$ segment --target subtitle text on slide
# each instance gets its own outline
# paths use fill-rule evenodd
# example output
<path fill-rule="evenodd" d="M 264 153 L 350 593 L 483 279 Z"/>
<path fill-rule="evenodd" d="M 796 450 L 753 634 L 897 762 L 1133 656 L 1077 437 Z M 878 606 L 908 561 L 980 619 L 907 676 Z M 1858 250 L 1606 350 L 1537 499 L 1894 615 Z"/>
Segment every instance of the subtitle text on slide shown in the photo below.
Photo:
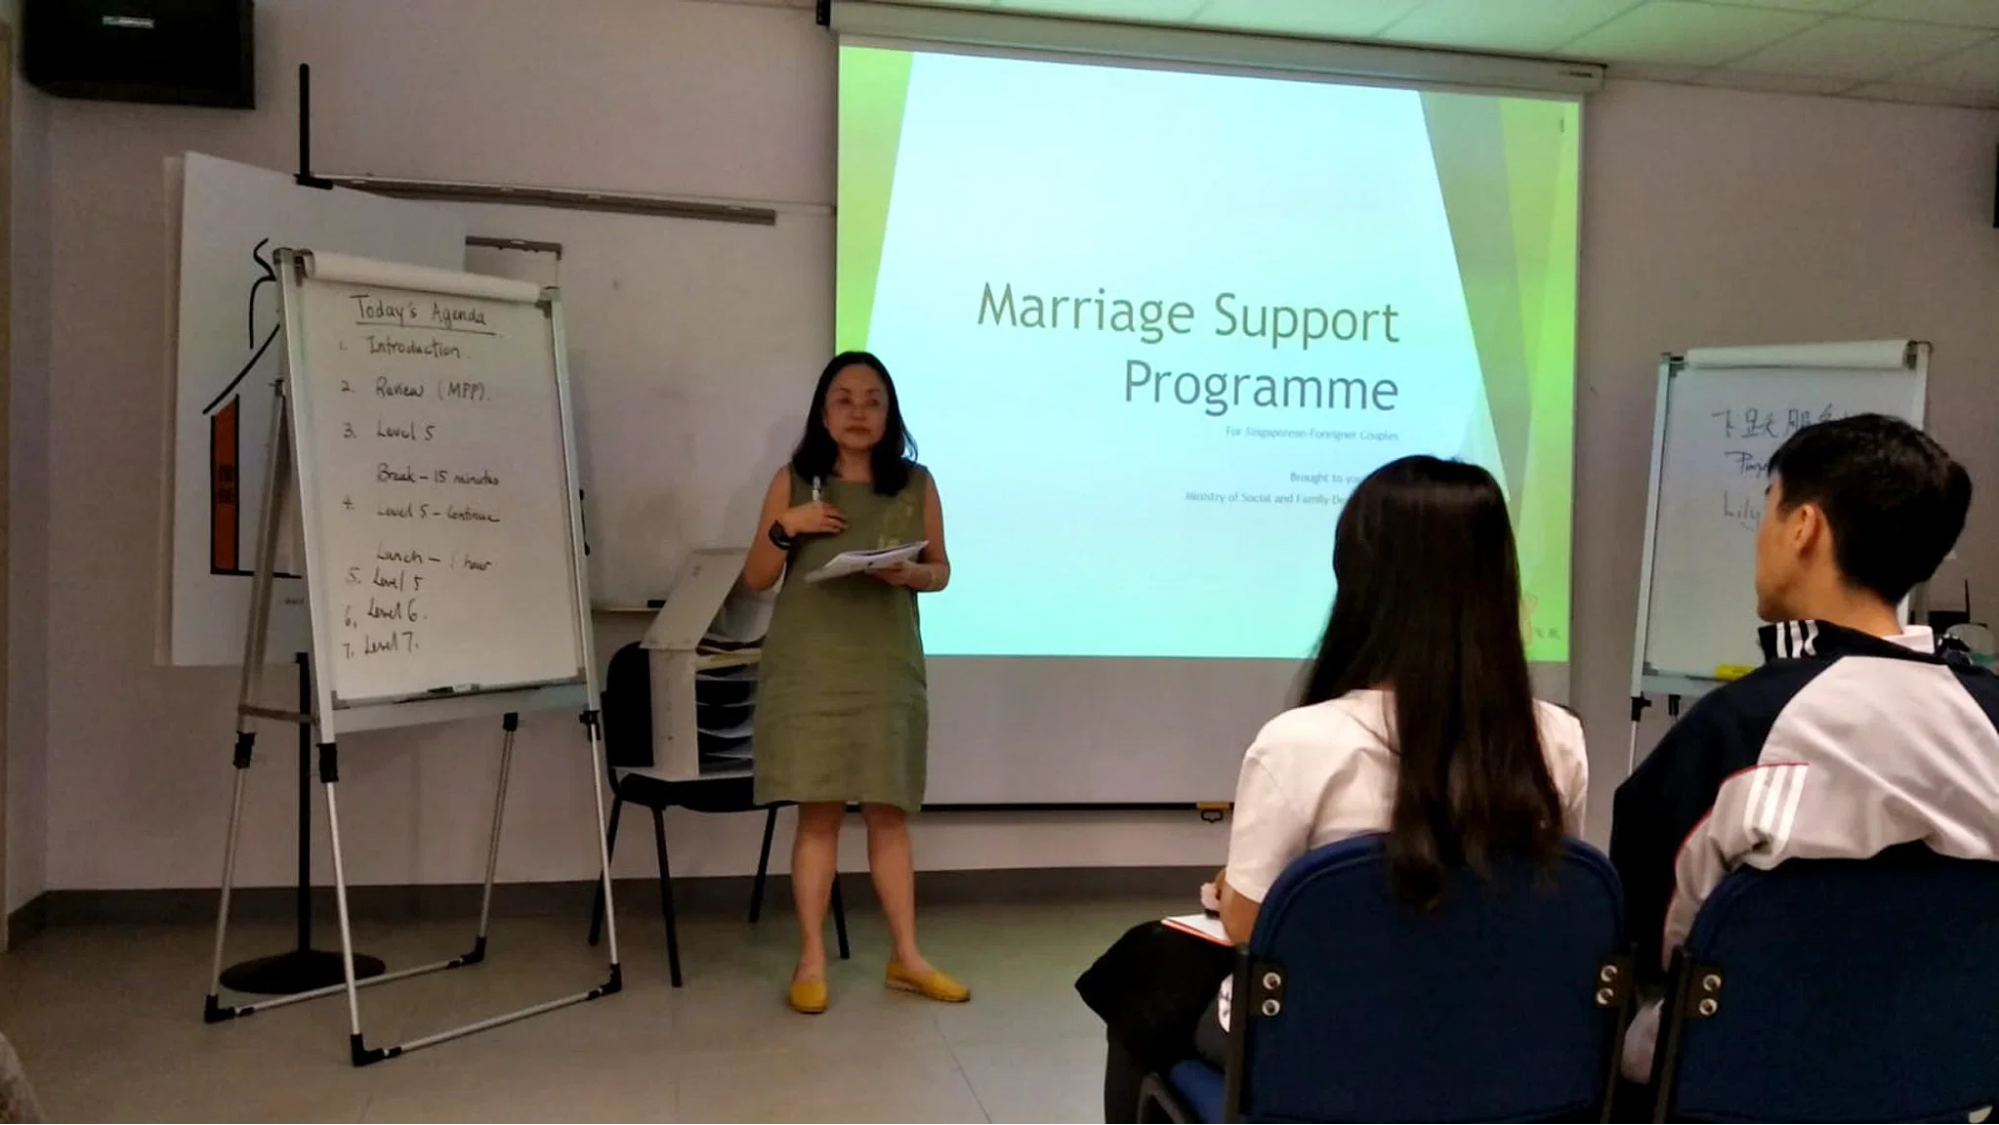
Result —
<path fill-rule="evenodd" d="M 1343 506 L 1351 494 L 1351 490 L 1362 478 L 1354 475 L 1328 472 L 1292 472 L 1284 486 L 1268 489 L 1224 489 L 1220 490 L 1188 489 L 1185 493 L 1185 501 L 1190 504 L 1225 505 L 1336 507 Z"/>

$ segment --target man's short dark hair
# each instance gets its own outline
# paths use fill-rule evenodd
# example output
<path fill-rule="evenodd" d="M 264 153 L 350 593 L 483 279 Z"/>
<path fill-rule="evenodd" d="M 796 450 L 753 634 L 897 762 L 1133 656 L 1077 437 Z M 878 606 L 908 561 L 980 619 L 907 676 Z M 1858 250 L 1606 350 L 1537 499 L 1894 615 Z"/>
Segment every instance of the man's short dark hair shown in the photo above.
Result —
<path fill-rule="evenodd" d="M 1863 414 L 1805 427 L 1786 440 L 1769 461 L 1769 473 L 1780 480 L 1784 511 L 1809 502 L 1822 509 L 1830 526 L 1837 566 L 1849 583 L 1872 592 L 1891 604 L 1900 602 L 1916 584 L 1929 579 L 1957 541 L 1964 525 L 1973 489 L 1968 474 L 1934 439 L 1905 421 L 1878 414 Z"/>

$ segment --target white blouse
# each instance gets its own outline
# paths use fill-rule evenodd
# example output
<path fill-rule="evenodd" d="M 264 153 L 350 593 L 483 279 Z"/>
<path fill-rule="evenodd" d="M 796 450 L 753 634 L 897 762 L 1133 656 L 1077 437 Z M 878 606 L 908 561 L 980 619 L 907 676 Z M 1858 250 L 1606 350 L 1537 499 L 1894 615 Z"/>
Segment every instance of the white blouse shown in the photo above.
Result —
<path fill-rule="evenodd" d="M 1261 903 L 1285 867 L 1311 849 L 1359 835 L 1388 831 L 1397 787 L 1398 756 L 1393 746 L 1392 694 L 1378 690 L 1360 690 L 1323 703 L 1287 711 L 1267 723 L 1244 757 L 1233 812 L 1225 881 L 1236 894 Z M 1562 804 L 1565 833 L 1579 834 L 1586 806 L 1588 762 L 1582 726 L 1574 714 L 1542 701 L 1537 706 L 1544 758 Z M 1225 980 L 1220 1007 L 1223 1028 L 1228 1026 L 1229 989 Z"/>

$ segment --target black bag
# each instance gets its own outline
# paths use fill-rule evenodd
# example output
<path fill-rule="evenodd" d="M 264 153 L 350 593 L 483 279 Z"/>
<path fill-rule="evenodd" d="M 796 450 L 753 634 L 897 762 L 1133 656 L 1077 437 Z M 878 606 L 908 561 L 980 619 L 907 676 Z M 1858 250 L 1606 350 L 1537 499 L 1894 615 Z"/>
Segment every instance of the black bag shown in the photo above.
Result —
<path fill-rule="evenodd" d="M 1076 982 L 1075 987 L 1087 1006 L 1105 1020 L 1108 1034 L 1149 1069 L 1162 1072 L 1177 1063 L 1196 1056 L 1194 1030 L 1233 968 L 1235 950 L 1153 921 L 1135 926 L 1110 947 Z"/>

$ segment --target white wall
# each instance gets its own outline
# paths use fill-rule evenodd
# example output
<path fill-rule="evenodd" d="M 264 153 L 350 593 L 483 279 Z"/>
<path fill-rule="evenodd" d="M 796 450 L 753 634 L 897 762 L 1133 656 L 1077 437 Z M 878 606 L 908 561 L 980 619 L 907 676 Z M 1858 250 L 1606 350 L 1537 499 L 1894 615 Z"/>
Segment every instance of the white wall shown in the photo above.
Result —
<path fill-rule="evenodd" d="M 1691 346 L 1911 337 L 1935 343 L 1930 379 L 1930 430 L 1965 464 L 1982 492 L 1954 559 L 1938 575 L 1942 591 L 1970 578 L 1988 613 L 1999 590 L 1999 385 L 1999 231 L 1993 227 L 1996 113 L 1615 82 L 1587 111 L 1584 157 L 1575 623 L 1572 683 L 1593 744 L 1593 836 L 1608 837 L 1610 781 L 1624 776 L 1631 649 L 1658 355 Z M 1655 713 L 1647 736 L 1664 725 Z"/>
<path fill-rule="evenodd" d="M 250 114 L 58 101 L 48 104 L 53 309 L 46 435 L 46 647 L 21 637 L 22 543 L 17 538 L 15 695 L 33 694 L 30 661 L 47 657 L 47 885 L 60 888 L 201 886 L 216 880 L 228 790 L 233 672 L 152 667 L 162 364 L 161 157 L 190 148 L 285 170 L 294 162 L 292 66 L 314 64 L 320 170 L 818 203 L 833 201 L 833 50 L 805 8 L 670 0 L 483 0 L 475 23 L 454 0 L 268 0 L 260 6 L 260 110 Z M 1577 530 L 1576 695 L 1596 746 L 1595 836 L 1603 839 L 1611 783 L 1623 773 L 1625 693 L 1657 352 L 1692 345 L 1914 334 L 1938 343 L 1933 389 L 1938 431 L 1985 481 L 1999 481 L 1988 435 L 1999 416 L 1984 375 L 1999 346 L 1999 236 L 1991 229 L 1992 156 L 1999 115 L 1613 83 L 1588 111 Z M 352 739 L 343 756 L 351 877 L 363 883 L 477 879 L 497 733 L 446 728 Z M 1054 817 L 933 817 L 919 828 L 925 867 L 1218 863 L 1224 834 L 1187 816 Z M 587 770 L 572 717 L 533 717 L 525 724 L 502 879 L 580 878 L 589 871 Z M 291 741 L 272 730 L 253 778 L 243 877 L 282 883 L 289 860 Z M 756 819 L 687 817 L 675 827 L 677 874 L 741 873 L 754 861 Z M 1959 566 L 1988 574 L 1996 548 L 1991 515 L 1981 507 Z M 17 522 L 27 451 L 16 416 Z M 651 857 L 630 846 L 620 869 L 643 875 Z M 600 626 L 604 648 L 628 638 L 626 625 Z"/>
<path fill-rule="evenodd" d="M 50 171 L 48 101 L 21 80 L 17 62 L 12 93 L 10 444 L 10 544 L 7 733 L 6 910 L 11 911 L 31 900 L 46 887 L 48 711 L 46 661 L 49 639 L 47 625 L 50 297 Z M 0 6 L 0 15 L 18 30 L 18 4 L 11 0 Z"/>
<path fill-rule="evenodd" d="M 323 170 L 828 204 L 833 200 L 834 58 L 830 39 L 801 7 L 632 0 L 553 5 L 526 0 L 492 0 L 466 25 L 462 0 L 344 0 L 339 4 L 274 1 L 259 5 L 259 109 L 252 114 L 68 101 L 53 102 L 55 321 L 50 544 L 50 671 L 49 886 L 67 888 L 209 885 L 216 879 L 227 806 L 234 671 L 151 667 L 154 535 L 164 486 L 153 481 L 161 425 L 161 158 L 190 148 L 288 171 L 295 161 L 293 69 L 300 60 L 314 64 L 316 165 Z M 343 742 L 343 809 L 356 881 L 460 881 L 478 878 L 498 731 L 431 729 Z M 954 819 L 925 827 L 926 865 L 1142 864 L 1219 858 L 1219 832 L 1188 815 L 1063 824 L 1044 818 Z M 589 777 L 573 717 L 532 716 L 525 722 L 502 878 L 575 878 L 588 873 Z M 252 779 L 243 874 L 250 882 L 284 882 L 290 861 L 292 754 L 289 733 L 269 728 Z M 761 825 L 754 817 L 700 818 L 676 817 L 676 871 L 690 875 L 749 870 Z M 619 866 L 640 875 L 651 865 L 641 839 Z M 613 621 L 603 626 L 604 649 L 631 637 Z"/>

